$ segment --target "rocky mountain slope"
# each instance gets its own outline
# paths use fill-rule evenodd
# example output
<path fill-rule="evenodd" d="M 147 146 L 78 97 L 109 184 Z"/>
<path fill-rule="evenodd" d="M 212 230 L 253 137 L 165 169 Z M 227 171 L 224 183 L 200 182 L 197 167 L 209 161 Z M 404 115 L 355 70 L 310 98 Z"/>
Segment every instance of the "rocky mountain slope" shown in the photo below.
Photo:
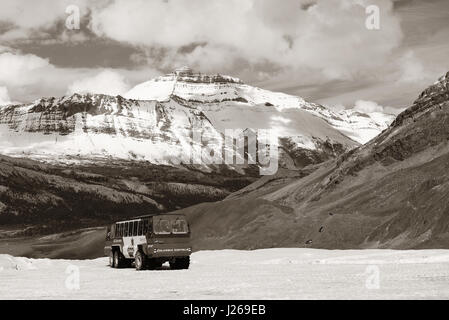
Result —
<path fill-rule="evenodd" d="M 250 183 L 255 179 L 230 173 L 207 173 L 169 166 L 155 165 L 140 162 L 112 161 L 81 166 L 59 166 L 23 159 L 0 156 L 0 238 L 51 233 L 84 227 L 102 226 L 118 219 L 156 212 L 166 212 L 202 202 L 219 200 Z"/>
<path fill-rule="evenodd" d="M 389 128 L 370 142 L 335 159 L 316 167 L 310 166 L 297 171 L 281 170 L 274 176 L 267 176 L 218 202 L 197 205 L 183 210 L 190 218 L 197 248 L 251 248 L 292 246 L 326 248 L 401 248 L 446 247 L 449 240 L 449 174 L 449 73 L 423 92 L 411 106 L 399 115 Z"/>

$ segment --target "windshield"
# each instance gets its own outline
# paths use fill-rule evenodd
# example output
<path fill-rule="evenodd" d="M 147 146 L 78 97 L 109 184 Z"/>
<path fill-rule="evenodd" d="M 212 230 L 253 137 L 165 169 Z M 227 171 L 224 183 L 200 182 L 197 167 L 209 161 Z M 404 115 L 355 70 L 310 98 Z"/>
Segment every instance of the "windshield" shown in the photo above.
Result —
<path fill-rule="evenodd" d="M 184 217 L 180 216 L 161 216 L 159 217 L 153 217 L 154 221 L 153 226 L 155 234 L 184 234 L 188 233 L 188 227 L 187 222 Z"/>

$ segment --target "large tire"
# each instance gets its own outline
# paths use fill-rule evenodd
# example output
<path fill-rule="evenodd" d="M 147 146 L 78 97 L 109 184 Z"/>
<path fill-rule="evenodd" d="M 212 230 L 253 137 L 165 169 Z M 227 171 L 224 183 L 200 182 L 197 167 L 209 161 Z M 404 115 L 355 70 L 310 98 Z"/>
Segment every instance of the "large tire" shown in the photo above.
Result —
<path fill-rule="evenodd" d="M 161 267 L 162 265 L 162 263 L 157 261 L 156 259 L 152 258 L 151 258 L 147 260 L 147 268 L 150 270 L 154 270 Z"/>
<path fill-rule="evenodd" d="M 138 271 L 146 269 L 147 265 L 147 258 L 145 254 L 140 251 L 138 251 L 135 256 L 135 267 Z"/>
<path fill-rule="evenodd" d="M 184 269 L 188 269 L 190 264 L 190 257 L 188 256 L 186 257 L 179 257 L 175 258 L 169 262 L 171 269 L 178 270 Z"/>
<path fill-rule="evenodd" d="M 117 268 L 123 268 L 125 263 L 125 259 L 121 252 L 117 250 L 115 251 L 114 252 L 114 267 Z"/>
<path fill-rule="evenodd" d="M 111 268 L 115 268 L 114 257 L 114 252 L 112 249 L 109 255 L 109 265 Z"/>

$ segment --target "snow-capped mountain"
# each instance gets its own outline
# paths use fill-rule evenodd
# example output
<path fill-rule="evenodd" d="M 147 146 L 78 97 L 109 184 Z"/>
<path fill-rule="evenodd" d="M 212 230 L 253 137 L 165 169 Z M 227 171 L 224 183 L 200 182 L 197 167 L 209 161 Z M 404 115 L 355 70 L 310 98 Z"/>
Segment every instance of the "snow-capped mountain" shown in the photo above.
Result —
<path fill-rule="evenodd" d="M 362 142 L 382 131 L 389 120 L 380 113 L 378 117 L 350 111 L 334 112 L 320 105 L 305 102 L 302 98 L 252 87 L 235 78 L 229 76 L 196 74 L 186 67 L 172 73 L 138 85 L 127 93 L 124 98 L 97 94 L 76 94 L 59 98 L 44 98 L 29 104 L 0 106 L 0 147 L 3 154 L 53 162 L 66 162 L 88 161 L 95 159 L 116 159 L 149 161 L 154 164 L 179 164 L 179 162 L 196 164 L 211 163 L 213 158 L 207 149 L 198 152 L 198 148 L 206 145 L 211 149 L 224 151 L 226 129 L 243 130 L 271 129 L 280 141 L 282 164 L 300 166 L 325 161 L 357 146 Z M 200 141 L 193 139 L 198 129 L 203 134 Z M 203 166 L 205 170 L 210 170 L 210 166 Z"/>
<path fill-rule="evenodd" d="M 357 142 L 363 144 L 370 140 L 387 128 L 394 119 L 394 115 L 377 112 L 369 113 L 363 113 L 350 109 L 339 111 L 335 111 L 318 104 L 306 102 L 303 98 L 278 92 L 273 92 L 245 84 L 238 78 L 220 75 L 206 75 L 195 73 L 186 66 L 170 74 L 165 75 L 137 85 L 123 96 L 130 99 L 166 101 L 173 96 L 179 97 L 194 105 L 197 109 L 201 109 L 214 122 L 214 126 L 221 128 L 237 123 L 248 121 L 252 127 L 268 127 L 276 122 L 283 122 L 283 127 L 288 123 L 296 125 L 289 117 L 302 116 L 302 111 L 306 111 L 328 122 L 331 126 Z M 259 113 L 255 118 L 247 116 L 241 112 L 246 112 L 254 116 Z M 280 131 L 280 135 L 289 135 L 292 133 Z"/>

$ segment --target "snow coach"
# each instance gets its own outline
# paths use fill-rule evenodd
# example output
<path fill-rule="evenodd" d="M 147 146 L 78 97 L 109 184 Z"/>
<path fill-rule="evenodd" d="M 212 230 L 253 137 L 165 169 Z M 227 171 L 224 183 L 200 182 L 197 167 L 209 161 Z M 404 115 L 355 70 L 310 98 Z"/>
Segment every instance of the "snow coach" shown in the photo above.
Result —
<path fill-rule="evenodd" d="M 163 263 L 168 261 L 171 269 L 188 269 L 190 262 L 190 255 L 192 251 L 190 240 L 190 228 L 185 216 L 181 214 L 156 214 L 137 217 L 129 220 L 117 222 L 107 227 L 106 242 L 104 249 L 105 256 L 109 256 L 109 265 L 114 268 L 121 268 L 130 266 L 134 263 L 136 270 L 153 269 L 161 267 Z"/>

